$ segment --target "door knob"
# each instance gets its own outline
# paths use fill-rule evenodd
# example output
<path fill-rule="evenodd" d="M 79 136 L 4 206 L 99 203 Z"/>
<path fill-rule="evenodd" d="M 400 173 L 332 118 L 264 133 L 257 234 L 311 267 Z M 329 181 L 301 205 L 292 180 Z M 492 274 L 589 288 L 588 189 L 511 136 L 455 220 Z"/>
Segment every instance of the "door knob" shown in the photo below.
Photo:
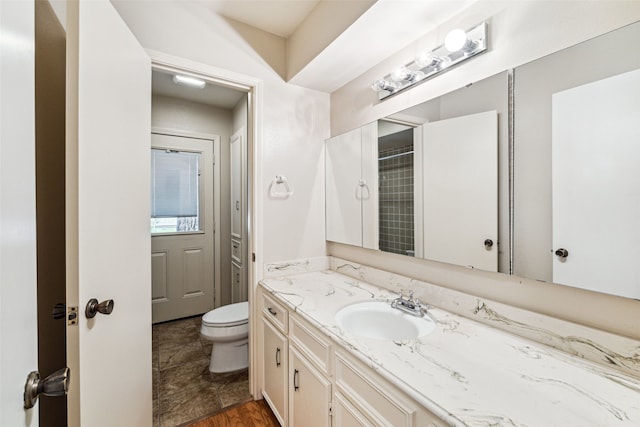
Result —
<path fill-rule="evenodd" d="M 560 248 L 555 251 L 555 255 L 563 259 L 567 258 L 569 253 L 568 252 L 567 250 L 563 248 Z"/>
<path fill-rule="evenodd" d="M 492 240 L 490 239 L 485 239 L 484 244 L 484 245 L 486 249 L 490 249 L 493 245 L 494 244 Z"/>
<path fill-rule="evenodd" d="M 113 310 L 114 306 L 114 302 L 112 299 L 106 300 L 100 303 L 99 303 L 97 299 L 93 298 L 88 301 L 85 311 L 86 318 L 91 318 L 95 317 L 98 312 L 107 315 L 111 314 Z"/>
<path fill-rule="evenodd" d="M 34 371 L 29 374 L 25 385 L 24 398 L 24 408 L 27 409 L 33 408 L 40 394 L 48 396 L 62 396 L 67 394 L 70 380 L 70 371 L 68 367 L 65 367 L 51 374 L 43 380 L 40 380 L 40 376 L 38 372 Z"/>

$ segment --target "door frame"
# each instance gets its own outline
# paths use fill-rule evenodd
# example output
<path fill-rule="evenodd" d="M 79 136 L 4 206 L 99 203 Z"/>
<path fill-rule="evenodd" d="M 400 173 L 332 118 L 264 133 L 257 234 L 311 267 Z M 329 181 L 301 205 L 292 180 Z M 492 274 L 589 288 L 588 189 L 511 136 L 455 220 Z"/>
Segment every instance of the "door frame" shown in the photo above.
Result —
<path fill-rule="evenodd" d="M 146 49 L 147 53 L 150 57 L 152 68 L 169 72 L 177 72 L 199 78 L 217 85 L 246 92 L 248 100 L 247 141 L 247 151 L 246 155 L 247 163 L 247 248 L 246 252 L 251 262 L 247 262 L 247 279 L 249 306 L 254 307 L 254 291 L 261 276 L 263 261 L 262 253 L 263 241 L 262 235 L 263 225 L 263 207 L 262 198 L 255 189 L 262 188 L 263 181 L 261 177 L 262 151 L 261 146 L 263 126 L 262 116 L 263 106 L 263 81 L 257 78 L 150 49 Z M 249 371 L 249 391 L 254 397 L 259 398 L 259 385 L 256 368 L 259 363 L 257 351 L 257 332 L 259 328 L 257 316 L 253 316 L 250 309 L 249 318 L 249 358 L 250 362 Z"/>
<path fill-rule="evenodd" d="M 151 126 L 151 133 L 192 139 L 211 141 L 213 144 L 213 154 L 214 158 L 213 171 L 213 189 L 212 193 L 213 201 L 214 241 L 213 249 L 214 267 L 214 303 L 220 301 L 221 281 L 221 264 L 219 256 L 221 247 L 219 228 L 220 224 L 221 202 L 220 193 L 221 189 L 220 156 L 221 136 L 214 134 Z M 155 148 L 152 141 L 151 149 Z M 153 234 L 149 237 L 153 239 Z"/>

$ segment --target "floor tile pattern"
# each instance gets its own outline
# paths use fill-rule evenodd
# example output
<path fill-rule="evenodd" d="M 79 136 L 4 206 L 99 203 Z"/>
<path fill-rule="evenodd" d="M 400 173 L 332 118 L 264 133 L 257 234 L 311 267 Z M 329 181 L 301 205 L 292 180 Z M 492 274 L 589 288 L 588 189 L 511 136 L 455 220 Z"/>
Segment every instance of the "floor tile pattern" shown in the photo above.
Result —
<path fill-rule="evenodd" d="M 154 427 L 174 427 L 218 411 L 223 408 L 247 401 L 251 399 L 248 384 L 248 370 L 227 374 L 211 374 L 208 370 L 212 344 L 201 338 L 199 333 L 201 316 L 189 318 L 153 325 L 153 413 Z"/>

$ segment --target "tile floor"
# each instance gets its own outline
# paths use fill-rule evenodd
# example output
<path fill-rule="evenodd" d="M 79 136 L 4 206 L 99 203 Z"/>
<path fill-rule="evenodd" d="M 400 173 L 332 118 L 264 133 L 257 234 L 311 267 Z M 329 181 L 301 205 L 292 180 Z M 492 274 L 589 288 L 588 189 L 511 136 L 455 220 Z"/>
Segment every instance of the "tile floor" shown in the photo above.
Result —
<path fill-rule="evenodd" d="M 247 370 L 228 374 L 211 374 L 208 370 L 212 344 L 200 338 L 199 332 L 201 316 L 189 318 L 153 325 L 153 413 L 154 427 L 168 427 L 177 426 L 235 404 L 250 400 Z"/>

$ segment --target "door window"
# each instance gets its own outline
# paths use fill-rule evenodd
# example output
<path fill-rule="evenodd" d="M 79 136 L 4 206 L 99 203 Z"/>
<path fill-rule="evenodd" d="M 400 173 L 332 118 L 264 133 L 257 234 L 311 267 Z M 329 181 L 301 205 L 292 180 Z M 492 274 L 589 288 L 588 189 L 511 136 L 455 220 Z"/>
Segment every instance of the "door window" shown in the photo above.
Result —
<path fill-rule="evenodd" d="M 153 148 L 151 159 L 151 233 L 156 234 L 200 231 L 200 197 L 201 192 L 200 173 L 201 153 Z"/>

